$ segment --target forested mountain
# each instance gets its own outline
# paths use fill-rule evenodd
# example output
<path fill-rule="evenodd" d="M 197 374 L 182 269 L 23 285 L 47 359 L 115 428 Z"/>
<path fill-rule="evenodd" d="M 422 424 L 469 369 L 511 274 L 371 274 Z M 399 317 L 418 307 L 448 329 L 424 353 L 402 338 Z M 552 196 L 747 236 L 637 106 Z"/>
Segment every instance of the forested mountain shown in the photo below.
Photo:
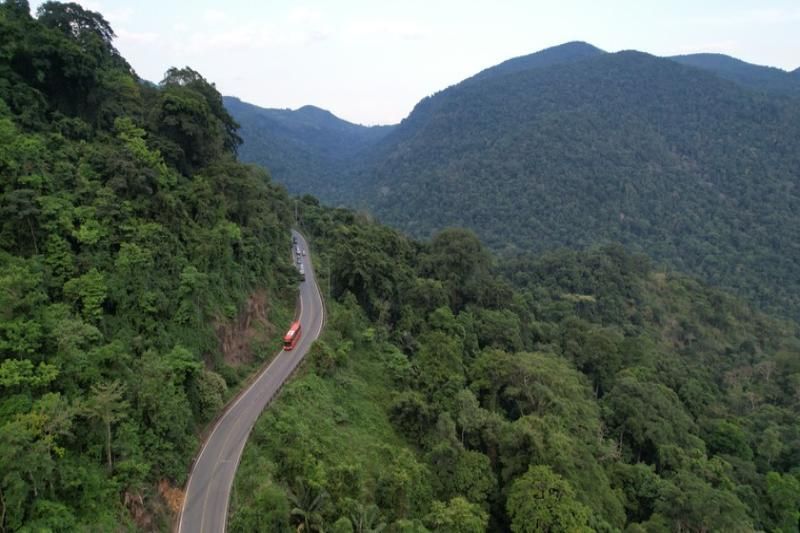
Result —
<path fill-rule="evenodd" d="M 328 111 L 312 106 L 305 106 L 295 110 L 261 108 L 232 97 L 225 97 L 224 102 L 228 111 L 241 126 L 239 133 L 246 141 L 240 149 L 240 158 L 244 161 L 260 164 L 279 177 L 291 192 L 313 192 L 327 197 L 341 187 L 354 158 L 387 134 L 393 128 L 389 126 L 368 127 L 350 123 L 338 118 Z"/>
<path fill-rule="evenodd" d="M 300 205 L 301 223 L 312 238 L 328 292 L 329 319 L 323 339 L 315 345 L 303 372 L 256 424 L 237 477 L 230 531 L 324 531 L 453 532 L 625 531 L 636 532 L 709 531 L 795 531 L 800 517 L 800 420 L 800 342 L 795 325 L 774 321 L 725 294 L 612 246 L 581 252 L 564 251 L 510 260 L 493 260 L 474 235 L 462 229 L 444 230 L 428 242 L 417 242 L 347 211 L 321 208 L 308 196 Z"/>
<path fill-rule="evenodd" d="M 237 318 L 268 326 L 282 308 L 288 321 L 294 306 L 296 276 L 287 256 L 291 215 L 285 190 L 270 183 L 264 171 L 236 162 L 237 128 L 214 86 L 192 69 L 171 69 L 159 86 L 142 83 L 112 45 L 113 31 L 101 15 L 72 4 L 44 3 L 32 19 L 26 1 L 10 0 L 0 4 L 0 356 L 0 531 L 78 531 L 169 530 L 173 511 L 165 505 L 184 480 L 197 445 L 196 433 L 212 418 L 248 369 L 231 367 L 222 350 L 222 334 L 237 325 Z M 267 345 L 253 347 L 255 364 L 273 349 Z"/>
<path fill-rule="evenodd" d="M 696 67 L 711 71 L 724 78 L 753 89 L 800 96 L 800 81 L 794 73 L 785 71 L 778 68 L 754 65 L 723 54 L 702 53 L 674 56 L 668 58 L 682 64 Z"/>
<path fill-rule="evenodd" d="M 800 192 L 797 187 L 800 164 L 800 106 L 796 100 L 756 93 L 707 72 L 637 52 L 621 52 L 459 84 L 421 101 L 407 119 L 378 144 L 352 184 L 347 201 L 376 213 L 381 219 L 416 236 L 429 236 L 435 229 L 453 225 L 473 228 L 494 250 L 539 252 L 558 246 L 580 247 L 600 242 L 620 242 L 713 283 L 734 289 L 762 307 L 778 309 L 796 316 L 800 315 L 800 233 Z"/>

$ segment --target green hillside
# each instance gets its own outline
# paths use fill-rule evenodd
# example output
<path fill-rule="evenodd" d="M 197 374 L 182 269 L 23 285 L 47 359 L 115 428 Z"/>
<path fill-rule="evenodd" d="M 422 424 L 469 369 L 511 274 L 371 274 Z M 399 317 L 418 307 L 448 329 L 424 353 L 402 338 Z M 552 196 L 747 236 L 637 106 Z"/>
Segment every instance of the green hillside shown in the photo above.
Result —
<path fill-rule="evenodd" d="M 301 204 L 302 221 L 312 240 L 326 292 L 330 314 L 324 339 L 316 344 L 301 374 L 256 424 L 237 477 L 229 530 L 289 532 L 294 530 L 419 532 L 651 531 L 794 531 L 800 502 L 800 425 L 797 418 L 800 365 L 800 342 L 794 325 L 774 321 L 733 298 L 612 246 L 583 252 L 562 251 L 533 258 L 494 261 L 471 232 L 447 229 L 428 242 L 417 242 L 345 210 L 320 209 L 310 197 Z"/>
<path fill-rule="evenodd" d="M 0 531 L 84 531 L 169 530 L 172 513 L 169 494 L 183 483 L 198 443 L 196 435 L 214 416 L 245 374 L 275 349 L 267 340 L 292 317 L 296 276 L 287 256 L 290 218 L 287 194 L 262 171 L 235 161 L 236 127 L 214 86 L 190 69 L 171 69 L 159 86 L 142 83 L 112 45 L 113 31 L 101 15 L 72 4 L 45 3 L 32 19 L 26 2 L 8 1 L 0 4 L 0 365 Z M 246 319 L 267 328 L 253 337 L 264 341 L 234 369 L 224 357 L 221 335 Z"/>
<path fill-rule="evenodd" d="M 800 259 L 798 255 L 800 194 L 796 188 L 800 166 L 800 105 L 795 100 L 758 94 L 704 71 L 636 52 L 621 52 L 459 84 L 421 101 L 407 118 L 375 147 L 349 192 L 348 202 L 373 211 L 380 219 L 417 236 L 429 236 L 435 229 L 454 225 L 472 228 L 495 250 L 540 252 L 558 246 L 581 247 L 600 242 L 620 242 L 632 250 L 644 252 L 684 272 L 693 273 L 714 284 L 731 288 L 760 306 L 797 316 L 800 312 Z"/>
<path fill-rule="evenodd" d="M 310 192 L 327 197 L 333 194 L 340 187 L 356 157 L 389 133 L 393 127 L 385 126 L 367 127 L 350 123 L 336 117 L 328 111 L 312 106 L 305 106 L 296 110 L 266 109 L 246 103 L 232 97 L 225 97 L 224 102 L 228 111 L 242 128 L 238 132 L 245 141 L 240 149 L 239 154 L 242 161 L 258 164 L 268 169 L 293 193 L 303 193 Z"/>

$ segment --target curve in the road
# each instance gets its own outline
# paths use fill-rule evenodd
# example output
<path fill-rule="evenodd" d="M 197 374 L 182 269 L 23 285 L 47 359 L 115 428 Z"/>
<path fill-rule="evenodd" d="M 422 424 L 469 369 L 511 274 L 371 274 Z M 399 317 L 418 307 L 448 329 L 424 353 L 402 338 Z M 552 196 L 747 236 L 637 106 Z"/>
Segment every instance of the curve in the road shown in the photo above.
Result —
<path fill-rule="evenodd" d="M 309 253 L 301 258 L 305 271 L 305 280 L 300 285 L 300 307 L 301 337 L 293 350 L 279 352 L 267 367 L 221 416 L 204 443 L 189 476 L 178 525 L 178 533 L 221 533 L 225 531 L 230 494 L 236 470 L 249 434 L 258 417 L 283 384 L 288 379 L 305 355 L 313 342 L 320 334 L 324 321 L 324 308 Z M 307 242 L 299 232 L 293 231 L 300 247 L 308 252 Z"/>

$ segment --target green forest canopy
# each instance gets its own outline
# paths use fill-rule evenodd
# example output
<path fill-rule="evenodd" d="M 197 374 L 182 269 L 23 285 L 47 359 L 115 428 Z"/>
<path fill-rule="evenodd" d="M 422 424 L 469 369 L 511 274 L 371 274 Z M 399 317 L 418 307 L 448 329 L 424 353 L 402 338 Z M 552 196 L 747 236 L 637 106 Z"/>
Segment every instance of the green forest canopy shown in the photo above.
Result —
<path fill-rule="evenodd" d="M 223 362 L 213 325 L 233 319 L 249 294 L 256 288 L 267 291 L 271 307 L 293 305 L 295 275 L 284 252 L 288 250 L 290 217 L 285 190 L 272 184 L 263 171 L 236 162 L 237 126 L 225 109 L 217 89 L 191 68 L 170 69 L 157 87 L 141 81 L 113 47 L 113 30 L 101 15 L 74 4 L 44 3 L 32 19 L 26 1 L 0 3 L 0 387 L 0 531 L 37 531 L 114 530 L 131 527 L 168 529 L 169 513 L 157 502 L 156 481 L 182 483 L 197 445 L 196 430 L 213 417 L 240 376 Z"/>
<path fill-rule="evenodd" d="M 772 320 L 730 296 L 612 246 L 581 252 L 561 251 L 510 260 L 492 258 L 469 230 L 447 229 L 422 244 L 349 211 L 321 208 L 312 197 L 304 198 L 300 217 L 331 277 L 321 283 L 332 295 L 327 332 L 312 350 L 305 374 L 295 380 L 256 425 L 237 476 L 231 531 L 290 531 L 302 524 L 306 530 L 347 531 L 628 531 L 795 531 L 800 517 L 800 425 L 796 416 L 800 398 L 800 343 L 795 325 Z"/>

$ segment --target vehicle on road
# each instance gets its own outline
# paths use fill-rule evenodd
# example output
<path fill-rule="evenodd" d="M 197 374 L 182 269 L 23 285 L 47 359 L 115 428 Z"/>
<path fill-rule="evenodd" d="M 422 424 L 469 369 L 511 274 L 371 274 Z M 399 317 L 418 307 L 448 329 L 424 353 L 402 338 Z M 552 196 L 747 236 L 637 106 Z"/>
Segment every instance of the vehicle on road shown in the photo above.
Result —
<path fill-rule="evenodd" d="M 285 351 L 291 351 L 295 346 L 299 340 L 301 336 L 301 325 L 300 321 L 296 321 L 291 324 L 290 328 L 284 337 L 283 343 L 283 347 Z"/>
<path fill-rule="evenodd" d="M 311 254 L 307 253 L 308 258 L 303 258 L 297 269 L 307 270 L 304 282 L 297 284 L 299 291 L 298 314 L 283 339 L 283 348 L 231 405 L 221 415 L 208 436 L 195 461 L 190 473 L 176 533 L 220 533 L 226 531 L 227 512 L 236 471 L 251 429 L 262 412 L 301 363 L 311 344 L 320 334 L 325 318 L 325 309 L 314 274 Z M 295 232 L 295 236 L 302 250 L 305 246 L 303 237 Z M 290 254 L 295 253 L 295 242 L 290 249 Z"/>
<path fill-rule="evenodd" d="M 305 271 L 303 265 L 301 264 L 299 268 L 299 272 L 303 281 L 305 281 Z"/>

